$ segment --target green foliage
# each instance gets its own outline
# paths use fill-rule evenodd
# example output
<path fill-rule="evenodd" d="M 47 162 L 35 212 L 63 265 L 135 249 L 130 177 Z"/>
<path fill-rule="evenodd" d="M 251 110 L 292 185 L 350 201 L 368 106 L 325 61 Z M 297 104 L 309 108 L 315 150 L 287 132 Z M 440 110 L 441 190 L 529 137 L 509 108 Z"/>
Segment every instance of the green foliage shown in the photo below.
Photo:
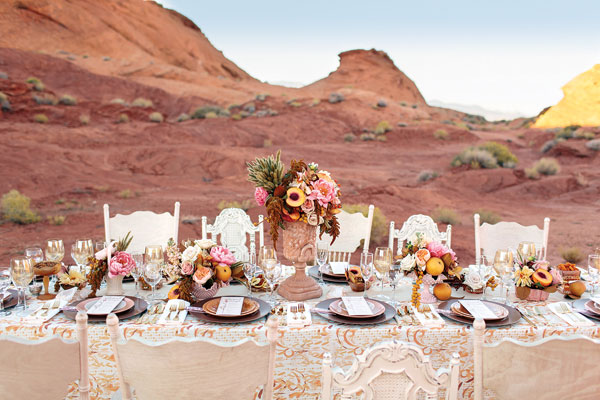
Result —
<path fill-rule="evenodd" d="M 578 125 L 571 125 L 561 129 L 560 131 L 556 133 L 555 138 L 558 139 L 569 139 L 574 137 L 575 135 L 575 131 L 579 129 L 581 127 Z"/>
<path fill-rule="evenodd" d="M 130 104 L 135 107 L 148 108 L 153 106 L 153 102 L 151 100 L 143 98 L 139 97 L 141 98 L 137 98 Z"/>
<path fill-rule="evenodd" d="M 128 105 L 124 99 L 120 98 L 115 98 L 110 101 L 111 104 L 118 104 L 123 106 L 127 106 Z"/>
<path fill-rule="evenodd" d="M 375 136 L 374 134 L 370 133 L 364 133 L 360 135 L 360 139 L 363 141 L 374 141 L 376 137 Z"/>
<path fill-rule="evenodd" d="M 30 209 L 30 198 L 13 189 L 2 196 L 0 203 L 3 219 L 10 221 L 17 224 L 29 224 L 41 221 L 39 215 Z"/>
<path fill-rule="evenodd" d="M 356 139 L 356 135 L 352 134 L 353 133 L 349 133 L 344 135 L 344 141 L 347 142 L 352 142 Z"/>
<path fill-rule="evenodd" d="M 439 129 L 435 131 L 433 135 L 435 139 L 442 140 L 446 140 L 449 136 L 448 132 L 446 130 L 442 129 Z"/>
<path fill-rule="evenodd" d="M 216 113 L 212 111 L 209 112 L 205 114 L 205 118 L 208 119 L 218 118 L 218 117 L 217 113 Z"/>
<path fill-rule="evenodd" d="M 41 80 L 35 77 L 29 77 L 26 79 L 26 83 L 32 84 L 41 83 Z"/>
<path fill-rule="evenodd" d="M 264 148 L 268 148 L 272 146 L 273 144 L 272 139 L 268 138 L 265 138 L 263 142 L 263 146 Z"/>
<path fill-rule="evenodd" d="M 600 139 L 596 139 L 589 141 L 586 143 L 586 147 L 591 150 L 596 151 L 600 151 Z"/>
<path fill-rule="evenodd" d="M 0 92 L 0 102 L 3 101 L 7 101 L 7 97 L 6 94 L 5 94 L 2 92 Z"/>
<path fill-rule="evenodd" d="M 40 95 L 34 95 L 32 96 L 34 101 L 39 105 L 54 105 L 58 103 L 57 99 L 53 96 L 48 94 L 49 95 L 45 95 L 44 94 Z"/>
<path fill-rule="evenodd" d="M 130 120 L 128 115 L 124 113 L 121 113 L 118 118 L 117 123 L 128 123 L 129 121 Z"/>
<path fill-rule="evenodd" d="M 55 216 L 48 216 L 47 219 L 48 223 L 52 225 L 59 226 L 63 225 L 64 224 L 66 220 L 66 216 L 62 215 L 57 215 Z"/>
<path fill-rule="evenodd" d="M 430 180 L 434 179 L 439 176 L 438 172 L 430 170 L 422 170 L 418 176 L 417 181 L 420 182 L 426 182 Z"/>
<path fill-rule="evenodd" d="M 560 251 L 560 255 L 565 261 L 570 263 L 577 264 L 583 261 L 584 259 L 584 255 L 581 249 L 577 247 L 570 247 L 566 248 L 561 248 Z"/>
<path fill-rule="evenodd" d="M 90 116 L 88 115 L 83 114 L 79 116 L 79 120 L 82 125 L 88 125 L 90 121 Z"/>
<path fill-rule="evenodd" d="M 548 176 L 557 174 L 560 170 L 560 166 L 557 160 L 553 158 L 542 158 L 533 165 L 533 169 L 539 174 Z"/>
<path fill-rule="evenodd" d="M 135 194 L 134 194 L 132 190 L 128 189 L 124 189 L 117 194 L 117 197 L 124 199 L 128 199 L 134 197 Z"/>
<path fill-rule="evenodd" d="M 73 106 L 77 104 L 77 102 L 76 98 L 70 95 L 66 94 L 59 99 L 59 104 L 71 106 Z"/>
<path fill-rule="evenodd" d="M 387 132 L 392 130 L 392 126 L 391 125 L 388 121 L 384 120 L 378 123 L 374 130 L 375 134 L 378 135 L 382 135 Z"/>
<path fill-rule="evenodd" d="M 457 155 L 452 162 L 452 166 L 468 165 L 470 168 L 477 169 L 481 168 L 492 169 L 497 167 L 498 165 L 496 158 L 488 151 L 480 148 L 469 147 Z"/>
<path fill-rule="evenodd" d="M 247 199 L 240 202 L 241 201 L 234 201 L 236 200 L 231 201 L 223 200 L 218 203 L 217 207 L 219 211 L 220 211 L 227 208 L 238 208 L 244 210 L 245 212 L 249 210 L 252 206 L 254 203 L 254 201 L 250 199 Z"/>
<path fill-rule="evenodd" d="M 190 119 L 190 117 L 187 113 L 183 113 L 179 115 L 177 119 L 177 122 L 182 122 L 186 121 Z"/>
<path fill-rule="evenodd" d="M 302 106 L 302 103 L 301 103 L 297 101 L 292 101 L 288 103 L 291 106 L 297 108 Z"/>
<path fill-rule="evenodd" d="M 205 105 L 197 108 L 192 112 L 191 117 L 193 119 L 202 119 L 207 118 L 207 114 L 212 113 L 219 117 L 229 117 L 230 113 L 226 110 L 218 106 L 209 105 Z"/>
<path fill-rule="evenodd" d="M 247 162 L 247 168 L 249 173 L 248 180 L 253 183 L 258 187 L 262 187 L 270 193 L 272 193 L 276 187 L 281 184 L 284 174 L 284 166 L 280 159 L 280 151 L 278 151 L 275 156 L 271 155 L 267 157 L 259 158 L 258 157 L 252 162 Z"/>
<path fill-rule="evenodd" d="M 481 223 L 495 224 L 499 222 L 500 222 L 501 219 L 499 215 L 492 211 L 484 209 L 479 209 L 474 212 L 480 215 L 480 219 Z"/>
<path fill-rule="evenodd" d="M 574 133 L 574 138 L 579 139 L 589 140 L 593 140 L 596 136 L 594 132 L 580 128 L 581 129 L 577 129 Z"/>
<path fill-rule="evenodd" d="M 48 122 L 49 121 L 47 116 L 45 114 L 41 114 L 35 114 L 33 118 L 34 122 L 44 124 Z"/>
<path fill-rule="evenodd" d="M 387 141 L 387 137 L 384 135 L 377 135 L 375 139 L 377 140 L 375 141 L 385 142 Z"/>
<path fill-rule="evenodd" d="M 319 98 L 314 98 L 311 103 L 312 108 L 313 107 L 319 105 L 321 101 Z"/>
<path fill-rule="evenodd" d="M 541 153 L 546 153 L 548 152 L 558 144 L 561 140 L 553 139 L 548 141 L 547 141 L 542 145 L 541 150 L 540 148 Z"/>
<path fill-rule="evenodd" d="M 162 123 L 164 120 L 164 118 L 162 114 L 158 112 L 152 112 L 149 116 L 149 120 L 152 122 L 158 123 Z"/>
<path fill-rule="evenodd" d="M 456 225 L 460 223 L 460 218 L 456 211 L 450 208 L 438 207 L 433 211 L 432 217 L 436 222 L 441 223 L 452 225 Z"/>
<path fill-rule="evenodd" d="M 496 142 L 486 142 L 479 148 L 486 150 L 492 154 L 496 159 L 498 164 L 503 167 L 508 168 L 513 168 L 518 161 L 517 157 L 509 150 L 507 146 Z"/>
<path fill-rule="evenodd" d="M 242 119 L 242 115 L 239 113 L 235 113 L 237 114 L 233 114 L 231 117 L 233 120 L 238 121 Z"/>
<path fill-rule="evenodd" d="M 371 232 L 371 244 L 376 247 L 377 245 L 382 244 L 387 237 L 389 228 L 387 219 L 379 207 L 375 207 L 374 210 L 372 227 Z M 365 204 L 343 204 L 342 209 L 349 213 L 361 212 L 366 218 L 368 215 L 368 210 L 369 206 Z"/>
<path fill-rule="evenodd" d="M 418 105 L 417 104 L 413 104 L 412 107 L 414 109 L 418 108 Z"/>
<path fill-rule="evenodd" d="M 535 180 L 540 178 L 540 175 L 535 168 L 531 167 L 532 168 L 525 168 L 524 173 L 525 171 L 525 176 L 529 179 Z"/>

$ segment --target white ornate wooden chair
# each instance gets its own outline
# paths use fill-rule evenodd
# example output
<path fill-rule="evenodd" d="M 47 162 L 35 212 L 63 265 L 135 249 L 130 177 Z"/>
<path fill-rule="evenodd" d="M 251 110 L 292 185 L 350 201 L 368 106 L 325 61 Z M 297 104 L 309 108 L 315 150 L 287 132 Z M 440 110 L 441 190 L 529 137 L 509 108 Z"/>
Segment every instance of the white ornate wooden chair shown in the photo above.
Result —
<path fill-rule="evenodd" d="M 552 336 L 530 343 L 519 342 L 508 337 L 494 344 L 484 344 L 485 323 L 481 319 L 474 322 L 474 400 L 484 400 L 484 390 L 492 391 L 496 400 L 530 399 L 559 400 L 567 399 L 590 400 L 599 398 L 600 388 L 600 367 L 598 363 L 600 356 L 600 341 L 579 335 L 573 336 Z"/>
<path fill-rule="evenodd" d="M 451 240 L 452 226 L 448 224 L 445 232 L 440 232 L 437 225 L 430 216 L 419 214 L 410 216 L 404 223 L 400 229 L 395 229 L 395 223 L 390 221 L 389 242 L 389 248 L 393 250 L 394 242 L 397 238 L 397 248 L 396 252 L 400 253 L 404 245 L 404 241 L 410 238 L 416 233 L 423 233 L 429 238 L 444 243 L 447 247 L 451 248 Z"/>
<path fill-rule="evenodd" d="M 542 229 L 535 225 L 529 226 L 523 226 L 515 222 L 499 222 L 493 225 L 486 223 L 480 224 L 480 218 L 479 214 L 474 214 L 476 264 L 479 264 L 482 253 L 490 263 L 495 255 L 495 252 L 499 249 L 511 248 L 515 250 L 520 242 L 527 241 L 535 242 L 537 249 L 542 251 L 542 259 L 546 258 L 548 242 L 550 218 L 546 217 L 544 220 L 544 228 Z"/>
<path fill-rule="evenodd" d="M 264 239 L 263 216 L 258 215 L 258 223 L 256 226 L 244 210 L 237 208 L 226 208 L 217 216 L 213 224 L 208 224 L 206 215 L 202 217 L 202 238 L 207 240 L 209 232 L 213 241 L 219 243 L 217 237 L 220 241 L 220 244 L 233 252 L 239 262 L 248 260 L 249 252 L 257 253 L 255 234 L 258 233 L 259 237 L 259 247 L 264 246 Z M 247 234 L 249 237 L 249 246 L 247 246 Z"/>
<path fill-rule="evenodd" d="M 458 395 L 459 365 L 459 357 L 456 353 L 451 356 L 449 369 L 443 368 L 436 372 L 432 367 L 428 358 L 418 346 L 395 341 L 383 342 L 369 349 L 359 356 L 347 373 L 338 368 L 331 369 L 331 356 L 327 353 L 323 358 L 322 399 L 331 400 L 332 389 L 341 389 L 341 399 L 351 399 L 359 392 L 364 392 L 364 400 L 397 400 L 402 399 L 415 400 L 421 391 L 427 399 L 438 399 L 438 390 L 446 387 L 446 400 L 456 400 Z"/>
<path fill-rule="evenodd" d="M 78 380 L 79 399 L 89 400 L 88 344 L 87 323 L 87 314 L 81 310 L 76 316 L 76 325 L 78 341 L 66 342 L 56 336 L 38 341 L 32 341 L 4 336 L 0 338 L 0 399 L 24 399 L 33 400 L 62 399 L 67 396 L 69 385 Z"/>
<path fill-rule="evenodd" d="M 368 215 L 365 217 L 361 212 L 351 213 L 342 210 L 337 216 L 340 226 L 340 234 L 336 239 L 329 249 L 330 254 L 329 261 L 349 262 L 352 255 L 360 246 L 363 240 L 363 252 L 368 252 L 370 242 L 371 232 L 374 210 L 374 205 L 370 205 L 368 209 Z M 331 236 L 325 233 L 320 240 L 326 241 L 327 243 L 331 243 Z"/>
<path fill-rule="evenodd" d="M 264 385 L 262 400 L 271 400 L 274 380 L 274 363 L 278 329 L 276 319 L 270 318 L 266 325 L 267 344 L 259 344 L 247 339 L 231 344 L 220 344 L 211 339 L 189 338 L 175 338 L 165 343 L 149 343 L 136 339 L 131 339 L 123 344 L 119 332 L 118 317 L 111 313 L 106 319 L 116 363 L 122 399 L 131 400 L 133 390 L 138 400 L 160 400 L 174 398 L 179 400 L 206 399 L 251 399 L 259 385 Z M 234 374 L 235 380 L 230 379 Z"/>
<path fill-rule="evenodd" d="M 173 215 L 167 212 L 159 214 L 149 211 L 136 211 L 128 215 L 118 214 L 111 218 L 108 204 L 104 204 L 104 213 L 105 241 L 116 240 L 125 237 L 126 234 L 131 231 L 133 238 L 128 251 L 134 253 L 144 253 L 146 245 L 161 245 L 165 247 L 169 239 L 172 238 L 178 243 L 178 236 L 180 209 L 180 202 L 175 202 Z"/>

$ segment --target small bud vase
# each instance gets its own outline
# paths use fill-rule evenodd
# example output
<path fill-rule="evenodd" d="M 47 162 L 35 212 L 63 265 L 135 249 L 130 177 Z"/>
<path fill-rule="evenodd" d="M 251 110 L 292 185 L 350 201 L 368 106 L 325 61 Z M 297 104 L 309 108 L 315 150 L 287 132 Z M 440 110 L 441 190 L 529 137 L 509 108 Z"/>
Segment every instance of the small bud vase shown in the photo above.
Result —
<path fill-rule="evenodd" d="M 123 283 L 123 277 L 121 274 L 111 278 L 107 274 L 106 279 L 107 286 L 106 287 L 106 295 L 113 296 L 119 296 L 124 294 Z"/>

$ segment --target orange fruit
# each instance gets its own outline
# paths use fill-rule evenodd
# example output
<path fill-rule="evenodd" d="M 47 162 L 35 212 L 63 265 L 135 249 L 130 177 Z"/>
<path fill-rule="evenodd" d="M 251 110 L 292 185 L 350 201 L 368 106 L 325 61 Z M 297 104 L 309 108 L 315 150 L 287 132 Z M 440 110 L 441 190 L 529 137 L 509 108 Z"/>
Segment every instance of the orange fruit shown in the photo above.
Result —
<path fill-rule="evenodd" d="M 434 277 L 443 273 L 445 267 L 443 262 L 440 258 L 436 257 L 432 257 L 427 261 L 426 266 L 426 272 Z"/>
<path fill-rule="evenodd" d="M 168 295 L 168 299 L 178 299 L 180 291 L 179 290 L 179 284 L 176 284 L 169 290 Z"/>
<path fill-rule="evenodd" d="M 215 268 L 215 274 L 217 279 L 224 282 L 228 281 L 231 277 L 232 273 L 231 269 L 228 265 L 224 264 L 218 264 Z"/>
<path fill-rule="evenodd" d="M 569 290 L 572 295 L 579 297 L 586 291 L 586 287 L 584 283 L 581 281 L 575 281 L 569 283 Z"/>
<path fill-rule="evenodd" d="M 446 283 L 439 283 L 434 286 L 433 291 L 433 293 L 437 299 L 444 301 L 450 299 L 452 293 L 452 289 L 450 285 Z"/>

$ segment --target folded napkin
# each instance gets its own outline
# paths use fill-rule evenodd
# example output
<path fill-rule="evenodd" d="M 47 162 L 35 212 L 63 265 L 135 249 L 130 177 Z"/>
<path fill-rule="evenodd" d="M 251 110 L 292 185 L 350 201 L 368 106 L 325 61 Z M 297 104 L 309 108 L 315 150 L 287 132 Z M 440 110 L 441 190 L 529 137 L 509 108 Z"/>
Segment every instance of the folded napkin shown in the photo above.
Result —
<path fill-rule="evenodd" d="M 549 303 L 548 308 L 561 319 L 569 324 L 569 325 L 577 327 L 591 326 L 595 326 L 596 324 L 582 315 L 578 312 L 573 310 L 572 309 L 569 303 L 565 302 Z M 566 309 L 570 312 L 565 312 Z"/>
<path fill-rule="evenodd" d="M 173 299 L 168 301 L 162 314 L 158 321 L 159 324 L 181 324 L 184 322 L 188 312 L 187 308 L 190 306 L 190 303 L 186 301 L 178 299 Z"/>
<path fill-rule="evenodd" d="M 326 296 L 327 299 L 338 298 L 340 298 L 346 295 L 346 291 L 345 291 L 343 286 L 338 286 L 330 285 L 329 287 L 328 285 L 328 290 Z"/>
<path fill-rule="evenodd" d="M 287 314 L 286 318 L 287 326 L 292 327 L 302 327 L 311 325 L 312 321 L 311 319 L 310 306 L 304 302 L 305 309 L 303 313 L 298 312 L 294 313 L 291 312 L 291 306 L 298 306 L 297 302 L 286 305 Z"/>
<path fill-rule="evenodd" d="M 425 326 L 440 327 L 445 325 L 445 321 L 441 318 L 434 306 L 430 305 L 429 306 L 430 311 L 426 312 L 419 312 L 415 307 L 411 305 L 410 307 L 412 311 L 411 312 L 417 319 L 421 325 Z"/>
<path fill-rule="evenodd" d="M 43 323 L 51 319 L 61 311 L 61 308 L 67 304 L 67 301 L 59 299 L 58 296 L 53 300 L 43 302 L 38 303 L 30 314 L 24 317 L 22 317 L 21 322 L 27 324 L 34 324 L 34 325 Z"/>

